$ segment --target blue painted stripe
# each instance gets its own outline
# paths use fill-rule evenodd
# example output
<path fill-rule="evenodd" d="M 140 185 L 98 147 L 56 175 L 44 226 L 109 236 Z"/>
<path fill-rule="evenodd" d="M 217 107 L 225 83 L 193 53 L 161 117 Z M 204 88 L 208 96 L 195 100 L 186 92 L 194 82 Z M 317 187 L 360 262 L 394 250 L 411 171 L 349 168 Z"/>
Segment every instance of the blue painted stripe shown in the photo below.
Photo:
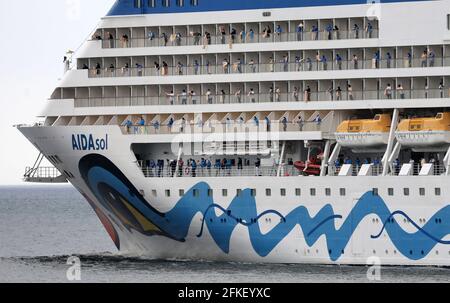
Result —
<path fill-rule="evenodd" d="M 148 14 L 175 13 L 200 12 L 217 11 L 243 10 L 256 9 L 268 9 L 283 8 L 304 7 L 325 6 L 346 5 L 365 4 L 371 0 L 198 0 L 198 6 L 192 6 L 190 0 L 184 0 L 184 7 L 179 7 L 176 0 L 170 0 L 170 7 L 163 7 L 163 0 L 156 0 L 156 8 L 149 7 L 149 0 L 142 0 L 142 8 L 135 8 L 135 0 L 117 0 L 107 16 L 129 15 Z M 375 2 L 388 3 L 406 2 L 429 1 L 434 1 L 432 0 L 378 0 Z"/>

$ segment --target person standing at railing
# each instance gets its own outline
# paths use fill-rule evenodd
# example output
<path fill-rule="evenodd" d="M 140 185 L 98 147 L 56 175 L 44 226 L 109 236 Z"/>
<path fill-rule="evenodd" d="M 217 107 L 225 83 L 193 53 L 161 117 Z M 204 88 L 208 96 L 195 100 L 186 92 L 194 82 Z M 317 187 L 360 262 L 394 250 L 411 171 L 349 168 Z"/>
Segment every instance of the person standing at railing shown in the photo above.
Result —
<path fill-rule="evenodd" d="M 421 56 L 421 66 L 422 68 L 427 67 L 427 65 L 428 55 L 426 50 L 424 50 Z"/>
<path fill-rule="evenodd" d="M 195 62 L 193 64 L 194 70 L 194 74 L 197 75 L 199 74 L 200 66 L 200 65 L 197 59 L 193 61 Z"/>
<path fill-rule="evenodd" d="M 304 28 L 304 24 L 305 23 L 301 22 L 297 25 L 296 31 L 297 35 L 297 41 L 303 41 Z"/>
<path fill-rule="evenodd" d="M 340 86 L 338 86 L 336 90 L 336 101 L 341 101 L 342 99 L 342 90 Z"/>
<path fill-rule="evenodd" d="M 373 56 L 372 63 L 372 67 L 373 69 L 377 69 L 379 68 L 380 56 L 380 52 L 378 51 L 376 51 Z"/>
<path fill-rule="evenodd" d="M 408 52 L 407 55 L 406 62 L 406 66 L 407 68 L 411 68 L 412 66 L 412 56 L 411 52 Z"/>
<path fill-rule="evenodd" d="M 388 99 L 392 99 L 392 88 L 390 84 L 387 84 L 387 85 L 384 91 L 384 96 Z"/>
<path fill-rule="evenodd" d="M 280 102 L 281 100 L 281 90 L 278 86 L 275 90 L 275 100 L 276 102 Z"/>
<path fill-rule="evenodd" d="M 439 85 L 438 89 L 439 87 L 440 98 L 444 98 L 444 87 L 445 87 L 442 79 L 439 84 Z"/>
<path fill-rule="evenodd" d="M 100 63 L 97 62 L 96 64 L 95 71 L 96 69 L 96 74 L 97 76 L 101 74 L 101 67 Z"/>
<path fill-rule="evenodd" d="M 220 173 L 221 165 L 221 161 L 220 159 L 216 159 L 214 166 L 215 172 L 216 172 L 215 176 L 218 177 Z"/>
<path fill-rule="evenodd" d="M 283 131 L 286 132 L 287 130 L 288 124 L 288 120 L 286 116 L 284 116 L 281 122 L 282 122 L 283 127 Z"/>
<path fill-rule="evenodd" d="M 207 60 L 205 65 L 206 67 L 206 72 L 207 74 L 211 74 L 210 67 L 211 65 L 209 60 Z"/>
<path fill-rule="evenodd" d="M 386 62 L 388 70 L 390 67 L 391 69 L 392 56 L 390 52 L 387 52 L 386 55 Z"/>
<path fill-rule="evenodd" d="M 155 130 L 155 133 L 159 133 L 158 132 L 160 128 L 160 122 L 158 121 L 156 121 L 152 124 Z"/>
<path fill-rule="evenodd" d="M 111 76 L 114 76 L 115 74 L 115 67 L 113 63 L 111 63 L 109 67 L 109 71 Z"/>
<path fill-rule="evenodd" d="M 355 54 L 353 54 L 352 61 L 353 65 L 353 69 L 357 70 L 359 67 L 359 60 L 357 55 Z"/>
<path fill-rule="evenodd" d="M 113 48 L 115 47 L 114 42 L 114 37 L 109 31 L 108 33 L 107 31 L 106 36 L 109 42 L 109 48 Z"/>
<path fill-rule="evenodd" d="M 200 165 L 201 171 L 201 175 L 204 176 L 205 176 L 205 171 L 207 164 L 206 160 L 203 158 L 201 158 Z"/>
<path fill-rule="evenodd" d="M 311 58 L 308 57 L 306 60 L 307 65 L 307 69 L 308 71 L 312 71 L 312 62 Z"/>
<path fill-rule="evenodd" d="M 333 30 L 335 35 L 335 39 L 338 40 L 340 39 L 340 31 L 338 26 L 336 25 L 335 24 Z"/>
<path fill-rule="evenodd" d="M 234 44 L 235 44 L 236 40 L 237 30 L 234 28 L 232 28 L 230 32 L 231 43 Z"/>
<path fill-rule="evenodd" d="M 178 177 L 182 177 L 183 176 L 184 162 L 182 158 L 180 158 L 180 160 L 178 162 Z"/>
<path fill-rule="evenodd" d="M 435 59 L 436 55 L 434 51 L 433 50 L 429 50 L 428 55 L 429 63 L 429 67 L 434 67 L 435 63 Z"/>
<path fill-rule="evenodd" d="M 193 90 L 192 89 L 189 95 L 191 100 L 191 102 L 194 106 L 195 104 L 196 106 L 197 102 L 196 92 Z"/>
<path fill-rule="evenodd" d="M 239 42 L 241 43 L 245 43 L 246 35 L 246 33 L 244 29 L 242 29 L 239 33 Z"/>
<path fill-rule="evenodd" d="M 238 73 L 242 73 L 242 62 L 240 58 L 238 58 L 234 65 L 235 65 L 235 69 Z"/>
<path fill-rule="evenodd" d="M 219 29 L 219 33 L 221 36 L 221 44 L 226 44 L 226 31 L 224 26 L 220 26 Z"/>
<path fill-rule="evenodd" d="M 288 72 L 289 70 L 289 55 L 287 54 L 285 55 L 284 55 L 282 60 L 281 62 L 283 65 L 283 70 L 284 72 Z"/>
<path fill-rule="evenodd" d="M 427 99 L 428 99 L 429 95 L 429 86 L 427 81 L 425 82 L 424 93 L 424 98 Z"/>
<path fill-rule="evenodd" d="M 127 34 L 123 34 L 125 35 L 122 35 L 121 40 L 122 44 L 122 48 L 127 48 L 128 46 L 129 38 Z"/>
<path fill-rule="evenodd" d="M 181 93 L 181 94 L 178 95 L 178 99 L 181 99 L 181 104 L 183 105 L 187 105 L 187 93 L 185 89 L 183 89 Z"/>
<path fill-rule="evenodd" d="M 296 87 L 294 87 L 293 93 L 292 93 L 294 101 L 298 102 L 299 100 L 299 89 Z"/>
<path fill-rule="evenodd" d="M 310 102 L 311 100 L 311 90 L 310 86 L 306 86 L 308 87 L 304 90 L 304 101 L 306 102 Z"/>
<path fill-rule="evenodd" d="M 175 40 L 176 46 L 181 46 L 182 38 L 182 37 L 181 33 L 177 33 L 175 37 Z"/>
<path fill-rule="evenodd" d="M 271 123 L 270 119 L 266 116 L 264 119 L 266 124 L 266 131 L 269 132 L 271 131 Z"/>
<path fill-rule="evenodd" d="M 330 40 L 334 39 L 333 38 L 333 26 L 332 24 L 328 24 L 326 28 L 327 35 L 327 39 Z"/>
<path fill-rule="evenodd" d="M 268 63 L 269 65 L 269 72 L 274 72 L 275 70 L 274 65 L 275 67 L 275 62 L 273 58 L 274 57 L 269 57 Z"/>
<path fill-rule="evenodd" d="M 231 159 L 227 159 L 226 164 L 226 168 L 228 176 L 231 176 L 232 165 L 232 161 Z"/>
<path fill-rule="evenodd" d="M 255 176 L 261 176 L 260 171 L 261 163 L 261 159 L 258 157 L 257 156 L 255 163 Z"/>
<path fill-rule="evenodd" d="M 148 40 L 151 42 L 152 41 L 156 38 L 156 34 L 152 31 L 149 31 L 148 34 Z"/>
<path fill-rule="evenodd" d="M 323 54 L 320 60 L 321 64 L 322 62 L 322 67 L 324 71 L 326 71 L 328 66 L 328 64 L 327 57 L 324 55 Z"/>
<path fill-rule="evenodd" d="M 238 168 L 238 175 L 240 176 L 242 175 L 243 165 L 243 160 L 240 156 L 238 159 L 237 170 Z"/>
<path fill-rule="evenodd" d="M 168 64 L 164 61 L 162 62 L 162 66 L 163 74 L 161 75 L 165 76 L 169 75 L 169 68 Z"/>
<path fill-rule="evenodd" d="M 169 40 L 169 38 L 166 33 L 162 33 L 160 37 L 161 41 L 162 40 L 164 48 L 165 47 L 166 47 Z"/>
<path fill-rule="evenodd" d="M 268 39 L 271 38 L 271 34 L 272 32 L 270 26 L 265 26 L 262 33 L 263 37 L 264 38 Z"/>
<path fill-rule="evenodd" d="M 334 99 L 334 89 L 332 85 L 327 89 L 327 91 L 329 95 L 330 101 L 333 101 Z"/>
<path fill-rule="evenodd" d="M 138 77 L 142 77 L 143 75 L 143 70 L 144 66 L 141 64 L 140 63 L 136 63 L 137 75 Z"/>
<path fill-rule="evenodd" d="M 342 57 L 338 54 L 336 54 L 336 59 L 335 57 L 336 65 L 337 65 L 339 70 L 342 70 Z"/>
<path fill-rule="evenodd" d="M 372 39 L 373 27 L 373 26 L 371 22 L 367 22 L 369 23 L 366 26 L 366 37 L 370 39 L 371 37 Z"/>
<path fill-rule="evenodd" d="M 253 88 L 251 88 L 248 94 L 248 96 L 251 101 L 251 103 L 255 103 L 256 101 L 255 96 L 255 92 Z"/>
<path fill-rule="evenodd" d="M 144 134 L 145 132 L 146 121 L 145 121 L 144 117 L 141 117 L 139 122 L 138 123 L 138 124 L 140 131 L 141 134 Z"/>
<path fill-rule="evenodd" d="M 183 75 L 183 71 L 184 65 L 180 62 L 178 62 L 177 67 L 177 74 L 179 75 Z"/>
<path fill-rule="evenodd" d="M 174 105 L 174 103 L 175 95 L 173 91 L 169 92 L 171 93 L 166 93 L 166 95 L 169 99 L 169 101 L 170 105 Z"/>
<path fill-rule="evenodd" d="M 250 69 L 252 73 L 256 73 L 256 68 L 255 61 L 252 59 L 251 59 L 248 64 Z"/>
<path fill-rule="evenodd" d="M 259 120 L 257 116 L 254 116 L 253 121 L 257 129 L 258 127 L 259 129 L 259 123 L 260 125 Z"/>
<path fill-rule="evenodd" d="M 221 98 L 220 103 L 225 104 L 226 97 L 226 93 L 223 89 L 221 91 L 220 98 L 220 100 Z"/>
<path fill-rule="evenodd" d="M 274 91 L 273 87 L 270 87 L 269 90 L 269 101 L 272 102 L 274 101 Z"/>
<path fill-rule="evenodd" d="M 248 37 L 249 37 L 251 43 L 255 42 L 254 41 L 255 35 L 255 33 L 253 29 L 250 29 L 248 33 Z"/>
<path fill-rule="evenodd" d="M 304 124 L 303 117 L 300 115 L 297 120 L 297 123 L 299 127 L 299 131 L 303 131 L 303 126 Z"/>
<path fill-rule="evenodd" d="M 193 45 L 200 45 L 200 41 L 201 33 L 197 32 L 191 32 L 190 34 L 193 38 Z M 206 43 L 206 38 L 205 40 L 205 45 Z"/>
<path fill-rule="evenodd" d="M 237 103 L 241 103 L 242 102 L 241 97 L 242 99 L 242 93 L 240 88 L 238 88 L 235 93 L 234 95 L 237 102 Z"/>
<path fill-rule="evenodd" d="M 397 89 L 397 93 L 399 97 L 400 95 L 400 99 L 405 99 L 405 94 L 404 89 L 401 83 L 399 85 L 398 83 Z"/>
<path fill-rule="evenodd" d="M 213 100 L 212 93 L 210 89 L 207 89 L 206 96 L 208 105 L 209 104 L 213 104 Z"/>
<path fill-rule="evenodd" d="M 350 84 L 348 84 L 347 87 L 348 99 L 352 101 L 354 100 L 353 91 L 352 85 Z"/>
<path fill-rule="evenodd" d="M 358 25 L 359 24 L 354 24 L 353 29 L 355 39 L 359 39 L 359 33 L 360 29 Z"/>
<path fill-rule="evenodd" d="M 225 58 L 222 63 L 223 72 L 224 74 L 228 74 L 229 72 L 229 63 L 228 59 Z"/>
<path fill-rule="evenodd" d="M 159 63 L 155 61 L 154 63 L 155 73 L 156 71 L 156 76 L 159 76 L 160 74 L 160 67 Z"/>
<path fill-rule="evenodd" d="M 319 40 L 319 30 L 318 26 L 314 25 L 313 25 L 311 29 L 311 39 L 314 40 Z"/>

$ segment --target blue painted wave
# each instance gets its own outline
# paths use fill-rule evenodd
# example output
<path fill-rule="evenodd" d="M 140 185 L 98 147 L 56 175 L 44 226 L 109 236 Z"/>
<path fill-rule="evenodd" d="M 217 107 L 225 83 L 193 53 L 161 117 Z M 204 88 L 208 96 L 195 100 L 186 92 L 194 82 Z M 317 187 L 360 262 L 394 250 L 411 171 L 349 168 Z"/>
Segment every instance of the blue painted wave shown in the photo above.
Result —
<path fill-rule="evenodd" d="M 378 239 L 385 231 L 394 245 L 404 256 L 412 260 L 419 260 L 425 257 L 438 243 L 450 245 L 449 241 L 442 241 L 450 232 L 450 205 L 440 209 L 422 228 L 414 222 L 417 232 L 409 233 L 402 229 L 394 218 L 399 212 L 391 212 L 384 201 L 370 192 L 363 195 L 337 230 L 336 225 L 336 220 L 344 219 L 339 215 L 335 214 L 333 208 L 330 204 L 323 207 L 314 217 L 310 216 L 308 209 L 301 205 L 285 216 L 274 210 L 268 210 L 258 216 L 255 199 L 251 194 L 251 190 L 244 190 L 239 197 L 235 197 L 227 209 L 216 204 L 208 194 L 209 186 L 204 182 L 199 183 L 186 193 L 170 212 L 162 214 L 157 212 L 139 195 L 132 193 L 137 191 L 119 177 L 101 167 L 91 167 L 88 172 L 86 182 L 99 200 L 104 199 L 97 188 L 106 184 L 118 192 L 145 217 L 174 239 L 181 241 L 185 241 L 194 217 L 200 213 L 204 215 L 202 228 L 198 236 L 201 236 L 205 225 L 217 245 L 225 253 L 230 253 L 230 242 L 233 231 L 239 224 L 247 227 L 252 247 L 259 256 L 264 257 L 270 254 L 296 226 L 300 226 L 305 240 L 308 246 L 313 246 L 321 236 L 325 236 L 331 261 L 337 261 L 342 255 L 356 229 L 363 219 L 371 215 L 377 216 L 385 223 L 379 235 L 367 235 L 367 239 Z M 268 233 L 264 234 L 260 230 L 259 220 L 268 214 L 275 214 L 280 217 L 280 222 L 273 227 Z M 217 217 L 214 211 L 217 207 L 224 213 Z M 198 191 L 198 195 L 194 198 L 194 190 Z"/>

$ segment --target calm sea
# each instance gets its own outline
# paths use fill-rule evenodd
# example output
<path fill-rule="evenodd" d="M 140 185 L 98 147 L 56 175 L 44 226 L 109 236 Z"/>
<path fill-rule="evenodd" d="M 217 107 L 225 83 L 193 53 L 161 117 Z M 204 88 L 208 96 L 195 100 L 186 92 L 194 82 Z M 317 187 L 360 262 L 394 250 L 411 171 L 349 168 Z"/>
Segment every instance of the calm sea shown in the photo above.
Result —
<path fill-rule="evenodd" d="M 271 265 L 229 263 L 160 261 L 121 257 L 117 252 L 107 234 L 87 202 L 70 186 L 20 186 L 18 187 L 0 187 L 0 282 L 67 282 L 66 273 L 69 267 L 66 263 L 69 256 L 78 256 L 81 261 L 81 282 L 88 282 L 244 282 L 369 282 L 366 277 L 367 268 L 354 266 Z M 382 269 L 381 278 L 383 282 L 450 282 L 450 268 L 424 268 L 390 267 Z"/>

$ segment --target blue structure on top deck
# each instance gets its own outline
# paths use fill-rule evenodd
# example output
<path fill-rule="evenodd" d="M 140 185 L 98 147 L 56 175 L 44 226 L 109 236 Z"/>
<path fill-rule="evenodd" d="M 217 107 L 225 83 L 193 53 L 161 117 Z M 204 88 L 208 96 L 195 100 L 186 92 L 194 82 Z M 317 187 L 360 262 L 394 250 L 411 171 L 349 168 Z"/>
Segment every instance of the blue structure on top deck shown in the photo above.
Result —
<path fill-rule="evenodd" d="M 269 9 L 299 7 L 328 6 L 376 3 L 410 2 L 423 1 L 433 1 L 431 0 L 378 0 L 374 1 L 368 0 L 181 0 L 117 0 L 107 16 L 134 15 L 145 14 L 178 13 L 198 12 L 219 11 L 258 9 Z"/>

